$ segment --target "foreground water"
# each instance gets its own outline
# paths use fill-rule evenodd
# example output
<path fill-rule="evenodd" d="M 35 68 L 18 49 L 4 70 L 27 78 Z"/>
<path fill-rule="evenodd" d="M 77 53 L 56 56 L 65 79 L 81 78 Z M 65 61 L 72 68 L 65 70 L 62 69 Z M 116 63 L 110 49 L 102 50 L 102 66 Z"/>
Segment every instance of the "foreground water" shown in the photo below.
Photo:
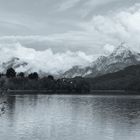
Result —
<path fill-rule="evenodd" d="M 16 95 L 17 96 L 10 96 L 1 98 L 0 102 L 5 101 L 7 102 L 5 106 L 5 112 L 0 118 L 0 140 L 140 140 L 140 96 L 133 97 L 129 96 L 125 97 L 121 96 L 85 96 L 75 95 L 77 96 L 69 95 L 29 95 L 24 95 L 20 96 Z"/>

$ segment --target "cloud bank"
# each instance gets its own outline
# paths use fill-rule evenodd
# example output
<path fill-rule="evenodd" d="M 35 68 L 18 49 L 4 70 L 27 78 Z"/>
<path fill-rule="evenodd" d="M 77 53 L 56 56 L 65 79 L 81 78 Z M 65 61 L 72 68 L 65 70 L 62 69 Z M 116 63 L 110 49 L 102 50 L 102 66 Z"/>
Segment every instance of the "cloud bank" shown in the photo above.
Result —
<path fill-rule="evenodd" d="M 54 53 L 51 49 L 47 49 L 43 51 L 38 51 L 32 48 L 27 48 L 23 46 L 19 43 L 15 43 L 17 44 L 0 44 L 0 63 L 6 62 L 10 60 L 11 58 L 16 57 L 20 59 L 20 61 L 26 62 L 29 64 L 25 69 L 22 67 L 18 68 L 17 71 L 18 72 L 27 70 L 27 68 L 31 68 L 33 72 L 34 71 L 39 72 L 40 70 L 46 73 L 57 74 L 61 72 L 63 72 L 69 69 L 73 66 L 78 65 L 84 66 L 92 62 L 93 58 L 91 55 L 87 55 L 83 52 L 79 51 L 78 52 L 74 52 L 68 51 L 64 53 Z"/>
<path fill-rule="evenodd" d="M 115 46 L 121 42 L 126 42 L 130 48 L 140 51 L 140 38 L 139 40 L 140 32 L 140 4 L 136 4 L 131 7 L 118 12 L 112 12 L 107 15 L 101 15 L 93 16 L 92 20 L 88 21 L 90 22 L 82 23 L 81 25 L 84 29 L 85 33 L 89 35 L 89 38 L 93 37 L 95 41 L 96 42 L 100 42 L 100 45 L 103 47 L 109 44 L 110 44 L 111 49 L 113 44 Z"/>
<path fill-rule="evenodd" d="M 23 45 L 27 47 L 29 47 L 40 50 L 43 49 L 47 49 L 51 48 L 54 52 L 61 53 L 59 52 L 74 51 L 82 51 L 88 54 L 93 55 L 99 55 L 103 54 L 105 50 L 104 49 L 104 48 L 109 50 L 107 51 L 113 50 L 109 48 L 109 46 L 112 48 L 119 45 L 122 42 L 126 42 L 127 45 L 131 48 L 137 51 L 140 51 L 140 38 L 139 40 L 140 32 L 140 5 L 139 3 L 134 5 L 129 8 L 118 11 L 111 12 L 105 15 L 99 15 L 93 16 L 91 20 L 76 23 L 78 28 L 79 26 L 79 30 L 70 31 L 63 33 L 54 34 L 46 36 L 6 36 L 0 37 L 0 43 L 14 43 L 18 42 Z M 75 2 L 78 0 L 74 1 Z"/>

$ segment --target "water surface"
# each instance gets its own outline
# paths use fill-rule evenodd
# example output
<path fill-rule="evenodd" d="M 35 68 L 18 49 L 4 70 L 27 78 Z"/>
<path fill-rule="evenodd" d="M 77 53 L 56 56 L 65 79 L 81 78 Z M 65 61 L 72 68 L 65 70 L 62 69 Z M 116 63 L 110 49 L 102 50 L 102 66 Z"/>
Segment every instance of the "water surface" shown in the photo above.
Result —
<path fill-rule="evenodd" d="M 0 117 L 0 140 L 140 140 L 140 96 L 126 96 L 128 97 L 120 96 L 106 96 L 74 95 L 21 95 L 14 95 L 1 98 L 0 102 L 5 101 L 7 102 L 5 106 L 5 112 Z"/>

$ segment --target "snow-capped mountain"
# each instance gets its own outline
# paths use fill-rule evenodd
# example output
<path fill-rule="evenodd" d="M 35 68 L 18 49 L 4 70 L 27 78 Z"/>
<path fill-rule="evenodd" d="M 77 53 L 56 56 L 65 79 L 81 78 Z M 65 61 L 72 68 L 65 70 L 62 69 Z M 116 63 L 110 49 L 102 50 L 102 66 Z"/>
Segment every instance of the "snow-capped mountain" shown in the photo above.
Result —
<path fill-rule="evenodd" d="M 56 75 L 53 71 L 52 73 L 47 71 L 48 67 L 48 63 L 44 63 L 45 61 L 42 62 L 39 58 L 35 60 L 31 59 L 24 59 L 24 57 L 9 57 L 9 58 L 4 60 L 4 57 L 0 62 L 0 72 L 5 73 L 7 69 L 11 67 L 15 69 L 17 73 L 19 72 L 23 72 L 28 75 L 29 73 L 34 72 L 39 72 L 37 73 L 41 76 L 45 76 L 49 74 L 53 74 L 54 76 L 61 77 L 72 78 L 77 76 L 88 77 L 93 77 L 103 75 L 103 74 L 115 72 L 123 69 L 128 66 L 138 64 L 140 64 L 140 54 L 133 51 L 129 49 L 122 44 L 114 50 L 110 55 L 106 56 L 100 56 L 97 60 L 93 61 L 90 65 L 84 67 L 83 65 L 81 66 L 75 66 L 73 67 L 69 70 L 63 73 L 63 72 L 58 71 L 58 72 Z M 49 63 L 49 64 L 54 65 L 54 63 Z M 3 57 L 2 53 L 2 49 L 1 52 L 1 54 Z"/>
<path fill-rule="evenodd" d="M 1 65 L 0 63 L 0 72 L 2 73 L 6 73 L 6 71 L 7 69 L 12 67 L 13 68 L 14 68 L 17 73 L 22 72 L 26 73 L 24 74 L 26 75 L 30 74 L 32 72 L 38 72 L 38 73 L 41 77 L 47 75 L 47 73 L 41 70 L 34 68 L 31 64 L 24 61 L 16 57 L 13 57 L 7 61 L 2 63 Z"/>
<path fill-rule="evenodd" d="M 102 56 L 100 57 L 96 60 L 90 65 L 86 67 L 82 68 L 80 66 L 76 66 L 69 70 L 70 71 L 65 72 L 63 76 L 68 78 L 72 78 L 77 76 L 88 77 L 94 77 L 109 73 L 115 72 L 123 69 L 128 66 L 138 64 L 140 64 L 140 54 L 133 51 L 129 49 L 122 44 L 116 48 L 110 55 L 106 56 Z"/>
<path fill-rule="evenodd" d="M 31 72 L 31 67 L 27 62 L 23 61 L 16 57 L 13 57 L 11 58 L 7 61 L 1 63 L 0 66 L 0 72 L 2 73 L 6 73 L 7 69 L 10 68 L 14 68 L 18 74 L 18 72 L 25 72 L 25 74 L 27 74 Z"/>
<path fill-rule="evenodd" d="M 12 58 L 8 61 L 7 62 L 3 62 L 1 65 L 1 71 L 5 72 L 5 70 L 12 67 L 12 68 L 17 69 L 22 69 L 27 67 L 28 65 L 28 63 L 20 60 L 19 58 L 15 57 Z M 27 69 L 26 68 L 26 70 L 27 70 Z"/>

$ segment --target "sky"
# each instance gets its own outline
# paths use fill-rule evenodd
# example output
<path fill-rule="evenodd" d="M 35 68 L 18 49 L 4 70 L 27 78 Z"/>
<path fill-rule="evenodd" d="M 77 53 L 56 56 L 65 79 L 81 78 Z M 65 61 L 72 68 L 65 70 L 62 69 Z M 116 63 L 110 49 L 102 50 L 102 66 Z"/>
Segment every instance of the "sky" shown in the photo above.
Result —
<path fill-rule="evenodd" d="M 38 50 L 46 49 L 51 48 L 55 51 L 65 51 L 69 50 L 76 51 L 81 50 L 87 53 L 100 53 L 101 48 L 107 44 L 113 45 L 117 45 L 121 42 L 129 41 L 128 37 L 124 37 L 125 31 L 127 35 L 135 31 L 127 31 L 131 28 L 135 28 L 135 30 L 139 24 L 140 20 L 140 11 L 139 0 L 38 0 L 4 0 L 0 0 L 0 38 L 7 37 L 6 42 L 15 40 L 20 42 L 28 47 L 32 47 Z M 113 39 L 115 35 L 116 39 Z"/>
<path fill-rule="evenodd" d="M 64 54 L 74 53 L 77 54 L 81 53 L 88 58 L 92 58 L 89 62 L 101 55 L 104 55 L 105 53 L 109 53 L 117 46 L 122 42 L 125 42 L 129 48 L 140 52 L 140 38 L 139 40 L 140 32 L 140 0 L 0 0 L 0 46 L 5 47 L 10 46 L 9 49 L 19 46 L 27 48 L 31 48 L 38 52 L 48 51 L 47 50 L 51 51 L 54 57 L 59 54 L 62 60 Z M 83 61 L 83 58 L 80 60 Z"/>

